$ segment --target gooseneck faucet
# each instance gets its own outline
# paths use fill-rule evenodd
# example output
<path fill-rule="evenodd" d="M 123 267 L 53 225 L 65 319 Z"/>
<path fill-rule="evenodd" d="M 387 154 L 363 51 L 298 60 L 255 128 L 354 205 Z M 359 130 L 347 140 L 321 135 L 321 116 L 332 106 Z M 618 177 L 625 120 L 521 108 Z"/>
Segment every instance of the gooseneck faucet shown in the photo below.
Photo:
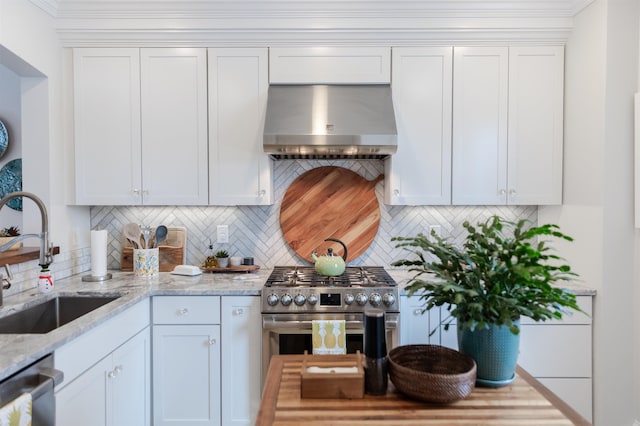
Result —
<path fill-rule="evenodd" d="M 46 208 L 42 200 L 33 193 L 22 191 L 16 191 L 8 194 L 0 200 L 0 209 L 8 202 L 13 199 L 20 197 L 25 197 L 34 201 L 40 210 L 41 216 L 41 234 L 24 234 L 17 237 L 8 243 L 0 246 L 0 252 L 6 251 L 9 248 L 16 243 L 25 239 L 33 237 L 40 239 L 40 247 L 39 264 L 44 270 L 53 262 L 52 249 L 49 245 L 48 234 L 48 216 Z"/>

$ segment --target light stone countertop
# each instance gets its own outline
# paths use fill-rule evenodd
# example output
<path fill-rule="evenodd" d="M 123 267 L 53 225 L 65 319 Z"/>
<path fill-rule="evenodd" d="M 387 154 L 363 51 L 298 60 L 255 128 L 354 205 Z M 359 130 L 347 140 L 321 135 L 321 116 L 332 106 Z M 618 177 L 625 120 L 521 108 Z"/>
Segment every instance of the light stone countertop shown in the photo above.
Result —
<path fill-rule="evenodd" d="M 117 315 L 148 297 L 163 295 L 260 295 L 263 286 L 271 270 L 258 270 L 250 273 L 204 273 L 194 277 L 175 275 L 168 273 L 160 273 L 159 277 L 150 279 L 136 278 L 132 272 L 111 271 L 113 279 L 102 282 L 82 282 L 83 274 L 56 281 L 52 292 L 44 294 L 35 289 L 6 297 L 0 311 L 1 317 L 53 298 L 58 295 L 110 295 L 122 297 L 46 334 L 0 334 L 0 381 L 18 371 L 107 320 Z"/>
<path fill-rule="evenodd" d="M 261 269 L 250 273 L 206 273 L 193 277 L 161 273 L 158 278 L 149 279 L 135 278 L 132 272 L 112 271 L 113 279 L 103 282 L 82 282 L 82 274 L 55 282 L 54 291 L 45 295 L 35 289 L 7 297 L 0 309 L 0 317 L 4 316 L 50 299 L 58 295 L 92 295 L 99 294 L 121 297 L 65 325 L 46 334 L 0 334 L 0 381 L 42 357 L 53 352 L 61 346 L 122 312 L 148 297 L 164 295 L 218 295 L 222 296 L 243 295 L 260 295 L 263 286 L 271 271 L 270 269 Z M 390 269 L 389 273 L 398 284 L 401 296 L 408 293 L 403 289 L 414 274 L 406 270 Z M 573 285 L 569 287 L 576 295 L 595 295 L 595 291 L 583 286 Z"/>

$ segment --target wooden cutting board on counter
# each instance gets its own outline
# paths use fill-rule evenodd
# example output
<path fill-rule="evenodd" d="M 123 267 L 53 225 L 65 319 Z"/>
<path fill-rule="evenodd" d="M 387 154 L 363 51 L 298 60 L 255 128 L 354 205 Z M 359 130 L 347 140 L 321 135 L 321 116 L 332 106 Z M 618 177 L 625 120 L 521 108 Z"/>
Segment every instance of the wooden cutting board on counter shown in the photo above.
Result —
<path fill-rule="evenodd" d="M 384 178 L 383 174 L 370 181 L 350 170 L 334 166 L 324 166 L 307 171 L 294 180 L 285 193 L 281 206 L 280 221 L 285 240 L 296 253 L 305 260 L 310 261 L 310 255 L 315 250 L 320 254 L 325 254 L 328 247 L 333 247 L 335 254 L 343 255 L 340 244 L 323 241 L 330 237 L 338 239 L 346 244 L 348 251 L 347 262 L 354 260 L 365 252 L 372 243 L 377 233 L 380 221 L 380 210 L 375 191 L 376 184 Z"/>

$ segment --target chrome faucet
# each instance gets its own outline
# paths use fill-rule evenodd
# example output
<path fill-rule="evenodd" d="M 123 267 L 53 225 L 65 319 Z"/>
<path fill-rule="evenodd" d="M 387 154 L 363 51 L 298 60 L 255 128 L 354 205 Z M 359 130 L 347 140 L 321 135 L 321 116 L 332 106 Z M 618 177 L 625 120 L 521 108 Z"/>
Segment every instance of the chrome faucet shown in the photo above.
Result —
<path fill-rule="evenodd" d="M 5 244 L 0 246 L 0 252 L 4 252 L 16 243 L 25 239 L 33 237 L 40 239 L 40 247 L 39 264 L 44 270 L 53 262 L 52 249 L 49 245 L 48 234 L 48 216 L 46 208 L 42 200 L 33 193 L 22 191 L 16 191 L 8 194 L 0 200 L 0 209 L 8 202 L 13 199 L 20 197 L 25 197 L 34 201 L 40 210 L 41 216 L 41 221 L 42 225 L 40 234 L 24 234 L 17 237 Z M 2 306 L 2 293 L 3 289 L 8 289 L 11 285 L 12 274 L 8 264 L 4 266 L 7 272 L 7 279 L 0 274 L 0 306 Z"/>
<path fill-rule="evenodd" d="M 17 237 L 8 243 L 0 246 L 0 252 L 4 252 L 16 243 L 25 239 L 33 237 L 40 239 L 40 247 L 39 264 L 42 268 L 46 268 L 53 262 L 52 251 L 52 247 L 49 246 L 48 233 L 48 216 L 46 208 L 42 200 L 32 193 L 21 191 L 13 192 L 8 194 L 0 200 L 0 209 L 9 201 L 15 198 L 22 197 L 28 198 L 34 201 L 40 210 L 42 223 L 40 234 L 24 234 Z"/>

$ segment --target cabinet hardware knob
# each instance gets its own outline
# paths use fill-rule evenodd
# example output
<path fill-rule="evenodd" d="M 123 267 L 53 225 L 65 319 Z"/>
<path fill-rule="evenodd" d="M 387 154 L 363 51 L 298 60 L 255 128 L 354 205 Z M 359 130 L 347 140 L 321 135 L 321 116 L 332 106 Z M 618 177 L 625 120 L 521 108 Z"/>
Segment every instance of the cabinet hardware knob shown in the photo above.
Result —
<path fill-rule="evenodd" d="M 266 194 L 266 190 L 263 189 L 259 191 L 259 195 L 260 197 L 264 197 Z"/>
<path fill-rule="evenodd" d="M 419 309 L 415 309 L 413 312 L 414 315 L 418 316 L 422 315 L 422 310 L 418 308 Z"/>
<path fill-rule="evenodd" d="M 500 189 L 499 191 L 499 195 L 503 196 L 504 195 L 506 194 L 506 190 L 504 189 Z"/>
<path fill-rule="evenodd" d="M 189 314 L 189 310 L 187 308 L 183 308 L 179 310 L 178 311 L 178 315 L 185 316 L 187 316 Z"/>
<path fill-rule="evenodd" d="M 107 377 L 110 379 L 111 379 L 115 378 L 117 374 L 112 370 L 107 373 Z"/>
<path fill-rule="evenodd" d="M 136 188 L 135 188 L 131 191 L 136 195 L 140 194 L 140 190 Z"/>
<path fill-rule="evenodd" d="M 512 188 L 512 189 L 509 190 L 509 195 L 511 196 L 515 196 L 516 194 L 516 190 Z"/>
<path fill-rule="evenodd" d="M 114 372 L 116 376 L 122 372 L 123 368 L 121 365 L 119 365 L 115 367 Z"/>
<path fill-rule="evenodd" d="M 400 191 L 398 189 L 394 189 L 393 191 L 393 195 L 394 197 L 398 197 L 400 195 Z"/>
<path fill-rule="evenodd" d="M 216 339 L 213 338 L 209 340 L 209 344 L 212 346 L 216 344 L 217 343 Z"/>
<path fill-rule="evenodd" d="M 243 315 L 243 313 L 244 313 L 242 308 L 237 308 L 239 309 L 235 309 L 234 314 L 237 315 Z"/>

